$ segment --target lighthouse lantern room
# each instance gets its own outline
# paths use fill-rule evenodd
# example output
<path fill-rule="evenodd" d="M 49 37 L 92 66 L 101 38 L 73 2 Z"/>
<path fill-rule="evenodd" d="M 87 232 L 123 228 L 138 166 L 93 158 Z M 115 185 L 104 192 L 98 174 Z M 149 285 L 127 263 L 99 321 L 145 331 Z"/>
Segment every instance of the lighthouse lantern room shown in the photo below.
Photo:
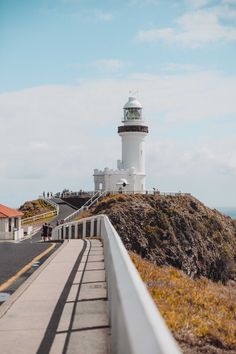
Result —
<path fill-rule="evenodd" d="M 142 110 L 142 106 L 138 100 L 132 95 L 124 106 L 124 117 L 122 121 L 123 125 L 118 127 L 118 133 L 121 138 L 122 144 L 122 159 L 117 161 L 117 170 L 106 168 L 102 171 L 97 169 L 94 170 L 94 176 L 95 190 L 114 192 L 124 192 L 145 193 L 145 182 L 146 178 L 145 167 L 145 138 L 148 133 L 148 129 L 143 118 Z"/>

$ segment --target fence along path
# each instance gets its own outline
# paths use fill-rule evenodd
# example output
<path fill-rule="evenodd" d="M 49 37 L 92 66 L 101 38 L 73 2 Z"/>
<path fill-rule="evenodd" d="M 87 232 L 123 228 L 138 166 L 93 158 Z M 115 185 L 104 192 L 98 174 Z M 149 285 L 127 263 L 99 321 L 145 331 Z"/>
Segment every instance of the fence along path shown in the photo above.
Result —
<path fill-rule="evenodd" d="M 98 215 L 73 222 L 69 222 L 54 229 L 53 234 L 53 239 L 80 239 L 92 237 L 101 237 L 104 249 L 106 277 L 108 288 L 109 310 L 109 316 L 111 325 L 112 353 L 121 354 L 180 354 L 181 352 L 149 294 L 130 258 L 119 236 L 106 215 Z"/>
<path fill-rule="evenodd" d="M 42 199 L 45 201 L 49 204 L 54 207 L 54 210 L 48 211 L 48 212 L 36 215 L 22 219 L 21 223 L 23 224 L 21 225 L 29 224 L 36 221 L 43 219 L 49 218 L 55 216 L 57 216 L 59 213 L 59 208 L 58 204 L 57 204 L 50 199 L 49 198 L 47 199 Z"/>

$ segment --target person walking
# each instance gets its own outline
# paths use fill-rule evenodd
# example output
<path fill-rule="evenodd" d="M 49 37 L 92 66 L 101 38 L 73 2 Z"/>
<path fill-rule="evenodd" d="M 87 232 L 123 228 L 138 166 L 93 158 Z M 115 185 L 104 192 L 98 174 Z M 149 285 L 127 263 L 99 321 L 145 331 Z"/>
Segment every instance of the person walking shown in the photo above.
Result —
<path fill-rule="evenodd" d="M 48 241 L 51 241 L 52 235 L 52 231 L 53 229 L 51 225 L 49 223 L 48 225 L 47 235 L 48 237 Z"/>
<path fill-rule="evenodd" d="M 41 233 L 43 241 L 45 242 L 47 237 L 48 237 L 48 226 L 46 222 L 42 227 L 42 235 Z"/>

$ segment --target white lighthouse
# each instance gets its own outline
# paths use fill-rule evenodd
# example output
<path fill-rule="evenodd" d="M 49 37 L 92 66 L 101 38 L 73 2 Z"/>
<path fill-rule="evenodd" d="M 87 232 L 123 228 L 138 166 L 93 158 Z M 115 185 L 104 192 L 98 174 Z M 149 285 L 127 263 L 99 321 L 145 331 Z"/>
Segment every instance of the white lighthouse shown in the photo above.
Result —
<path fill-rule="evenodd" d="M 120 135 L 122 142 L 122 159 L 117 162 L 117 170 L 106 168 L 102 171 L 95 169 L 94 172 L 94 176 L 95 190 L 114 192 L 121 192 L 145 193 L 145 181 L 146 177 L 145 168 L 145 138 L 148 133 L 148 129 L 143 118 L 142 109 L 142 105 L 133 95 L 124 106 L 124 116 L 122 122 L 124 124 L 118 127 L 118 134 Z"/>

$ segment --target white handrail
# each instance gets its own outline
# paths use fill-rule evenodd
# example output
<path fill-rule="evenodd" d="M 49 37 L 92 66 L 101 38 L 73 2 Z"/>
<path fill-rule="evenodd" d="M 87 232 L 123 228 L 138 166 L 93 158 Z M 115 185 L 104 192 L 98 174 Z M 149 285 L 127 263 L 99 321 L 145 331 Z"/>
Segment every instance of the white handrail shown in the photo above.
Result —
<path fill-rule="evenodd" d="M 86 201 L 86 203 L 82 206 L 84 207 L 89 206 L 93 199 L 93 198 L 97 199 L 96 198 L 101 195 L 100 191 L 97 191 L 90 199 Z"/>
<path fill-rule="evenodd" d="M 109 312 L 111 324 L 112 336 L 112 352 L 118 354 L 180 354 L 181 352 L 147 290 L 129 256 L 119 236 L 106 215 L 98 215 L 83 219 L 76 222 L 72 222 L 56 227 L 53 232 L 53 238 L 80 238 L 84 237 L 97 236 L 101 237 L 103 241 L 105 262 L 106 276 L 108 286 Z"/>
<path fill-rule="evenodd" d="M 156 307 L 128 254 L 118 234 L 112 225 L 108 217 L 104 215 L 104 221 L 101 225 L 102 231 L 101 233 L 104 243 L 108 286 L 111 299 L 111 315 L 112 331 L 115 335 L 113 346 L 113 352 L 121 354 L 125 353 L 140 354 L 146 353 L 151 354 L 180 354 L 180 351 L 162 317 Z"/>
<path fill-rule="evenodd" d="M 69 222 L 76 218 L 81 212 L 86 210 L 99 200 L 102 196 L 104 196 L 107 192 L 105 191 L 101 193 L 100 191 L 97 191 L 82 207 L 66 217 L 64 220 L 64 222 Z"/>
<path fill-rule="evenodd" d="M 58 216 L 59 212 L 59 205 L 49 198 L 45 198 L 44 201 L 45 201 L 56 209 L 57 213 Z"/>

